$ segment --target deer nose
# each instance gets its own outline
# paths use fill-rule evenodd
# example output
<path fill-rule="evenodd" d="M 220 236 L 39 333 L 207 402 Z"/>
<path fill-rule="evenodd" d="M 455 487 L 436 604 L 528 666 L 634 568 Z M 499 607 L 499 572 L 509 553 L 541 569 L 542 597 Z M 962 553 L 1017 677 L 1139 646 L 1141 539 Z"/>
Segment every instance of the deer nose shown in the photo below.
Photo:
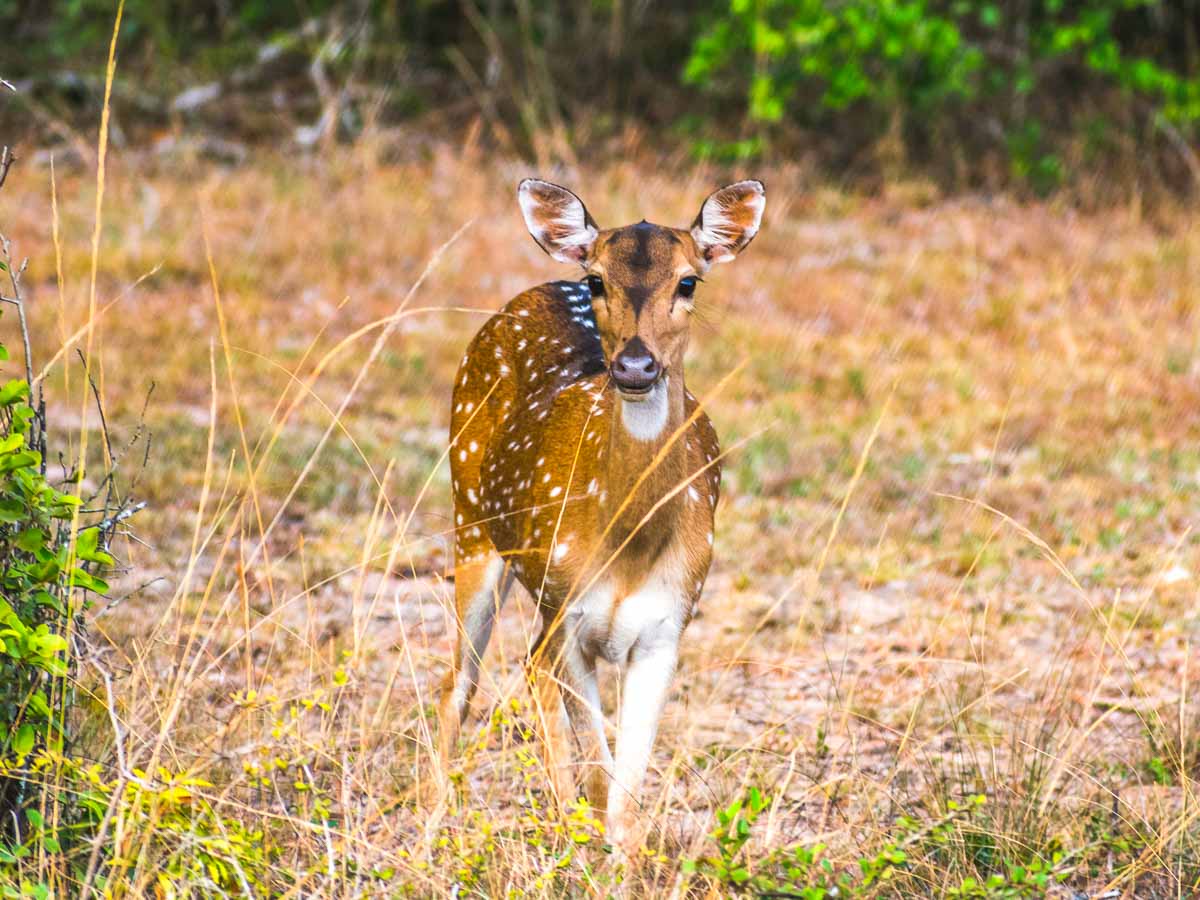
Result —
<path fill-rule="evenodd" d="M 658 380 L 662 373 L 662 367 L 640 338 L 635 335 L 614 358 L 611 365 L 611 377 L 621 391 L 636 393 L 648 391 Z"/>

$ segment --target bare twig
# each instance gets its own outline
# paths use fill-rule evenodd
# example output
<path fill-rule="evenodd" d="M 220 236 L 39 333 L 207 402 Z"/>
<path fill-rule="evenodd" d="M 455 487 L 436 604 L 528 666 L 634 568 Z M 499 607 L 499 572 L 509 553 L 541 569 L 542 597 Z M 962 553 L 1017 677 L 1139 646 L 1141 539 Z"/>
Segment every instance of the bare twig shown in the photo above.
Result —
<path fill-rule="evenodd" d="M 18 160 L 16 156 L 12 154 L 8 146 L 4 146 L 0 153 L 0 187 L 3 187 L 12 164 Z M 7 85 L 9 83 L 3 82 Z"/>
<path fill-rule="evenodd" d="M 168 580 L 163 576 L 156 576 L 147 580 L 120 596 L 112 599 L 101 608 L 95 611 L 94 615 L 98 618 L 111 612 L 126 600 L 141 593 L 152 585 Z"/>
<path fill-rule="evenodd" d="M 0 233 L 0 247 L 3 253 L 3 265 L 8 273 L 13 297 L 0 296 L 0 300 L 16 305 L 23 348 L 27 383 L 29 387 L 29 402 L 35 411 L 34 420 L 35 426 L 29 437 L 29 446 L 41 454 L 40 471 L 42 475 L 46 474 L 47 461 L 46 456 L 47 426 L 45 412 L 44 392 L 39 385 L 38 400 L 34 399 L 34 389 L 32 355 L 28 324 L 20 284 L 29 260 L 24 258 L 18 269 L 13 266 L 10 240 Z M 0 164 L 0 186 L 7 176 L 8 170 L 14 160 L 6 146 L 0 154 L 3 160 Z"/>
<path fill-rule="evenodd" d="M 111 466 L 114 458 L 109 430 L 98 387 L 93 377 L 87 360 L 82 350 L 77 348 L 77 353 L 84 367 L 95 402 L 100 421 L 108 462 Z"/>
<path fill-rule="evenodd" d="M 130 506 L 122 509 L 117 513 L 89 528 L 93 527 L 98 528 L 102 531 L 107 531 L 116 525 L 136 514 L 147 506 L 147 501 L 140 501 Z"/>
<path fill-rule="evenodd" d="M 0 233 L 0 250 L 3 254 L 3 261 L 8 274 L 13 296 L 2 298 L 17 307 L 24 352 L 27 381 L 32 392 L 33 385 L 32 362 L 28 327 L 20 287 L 20 281 L 27 267 L 28 259 L 23 260 L 19 267 L 14 268 L 11 256 L 11 244 L 7 237 Z"/>

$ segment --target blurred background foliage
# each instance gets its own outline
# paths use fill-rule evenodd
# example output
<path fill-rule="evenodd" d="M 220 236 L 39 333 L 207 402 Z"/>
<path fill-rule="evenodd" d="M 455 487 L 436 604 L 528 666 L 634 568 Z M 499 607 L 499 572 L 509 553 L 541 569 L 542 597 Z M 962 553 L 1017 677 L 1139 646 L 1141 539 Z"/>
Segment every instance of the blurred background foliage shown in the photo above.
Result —
<path fill-rule="evenodd" d="M 407 136 L 400 150 L 420 149 L 422 137 L 461 133 L 539 162 L 629 152 L 632 143 L 732 164 L 747 160 L 795 161 L 851 183 L 919 174 L 952 189 L 1014 187 L 1044 194 L 1099 172 L 1179 190 L 1200 185 L 1200 164 L 1193 149 L 1200 119 L 1200 0 L 996 0 L 701 0 L 687 3 L 623 0 L 553 3 L 536 0 L 250 0 L 127 0 L 115 99 L 120 139 L 203 134 L 236 149 L 257 140 L 293 139 L 304 145 L 355 138 L 375 128 Z M 111 0 L 0 1 L 0 74 L 20 88 L 0 110 L 5 133 L 31 128 L 52 139 L 95 119 L 115 5 Z"/>

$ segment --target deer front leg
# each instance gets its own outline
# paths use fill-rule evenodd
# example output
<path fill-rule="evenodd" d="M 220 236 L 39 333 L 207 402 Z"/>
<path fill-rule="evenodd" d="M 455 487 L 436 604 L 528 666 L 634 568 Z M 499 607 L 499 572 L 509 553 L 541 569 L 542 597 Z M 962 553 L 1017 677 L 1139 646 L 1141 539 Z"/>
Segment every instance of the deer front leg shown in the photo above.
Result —
<path fill-rule="evenodd" d="M 664 623 L 657 633 L 647 635 L 638 641 L 631 650 L 622 685 L 620 714 L 613 779 L 609 789 L 607 809 L 607 829 L 612 845 L 625 850 L 635 849 L 632 845 L 639 836 L 633 827 L 631 806 L 639 804 L 642 785 L 651 756 L 656 732 L 678 659 L 678 629 Z"/>

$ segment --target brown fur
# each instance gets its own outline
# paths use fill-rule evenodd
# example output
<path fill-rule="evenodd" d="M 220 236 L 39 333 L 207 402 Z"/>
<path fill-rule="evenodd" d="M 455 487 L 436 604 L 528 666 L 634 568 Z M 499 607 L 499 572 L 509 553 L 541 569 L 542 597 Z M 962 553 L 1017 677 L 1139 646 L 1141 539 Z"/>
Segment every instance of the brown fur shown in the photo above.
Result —
<path fill-rule="evenodd" d="M 632 440 L 616 420 L 616 391 L 610 385 L 599 339 L 585 323 L 592 321 L 591 309 L 580 315 L 572 308 L 567 289 L 586 299 L 588 290 L 574 283 L 555 282 L 531 290 L 517 297 L 484 326 L 470 346 L 453 394 L 451 466 L 456 512 L 456 562 L 486 556 L 493 547 L 512 564 L 519 581 L 553 613 L 606 562 L 608 573 L 628 585 L 655 560 L 677 521 L 707 549 L 719 484 L 718 442 L 708 417 L 701 411 L 655 469 L 648 469 L 660 446 Z M 691 416 L 697 404 L 678 378 L 682 414 L 664 429 L 669 436 Z M 689 503 L 687 491 L 677 493 L 638 528 L 653 506 L 678 485 L 689 480 L 701 500 Z M 709 562 L 709 553 L 697 554 L 689 575 L 697 595 Z M 570 547 L 560 560 L 549 559 L 555 534 Z M 631 494 L 636 479 L 650 470 L 642 484 Z M 629 540 L 616 561 L 609 558 Z M 489 378 L 501 381 L 493 390 Z"/>

